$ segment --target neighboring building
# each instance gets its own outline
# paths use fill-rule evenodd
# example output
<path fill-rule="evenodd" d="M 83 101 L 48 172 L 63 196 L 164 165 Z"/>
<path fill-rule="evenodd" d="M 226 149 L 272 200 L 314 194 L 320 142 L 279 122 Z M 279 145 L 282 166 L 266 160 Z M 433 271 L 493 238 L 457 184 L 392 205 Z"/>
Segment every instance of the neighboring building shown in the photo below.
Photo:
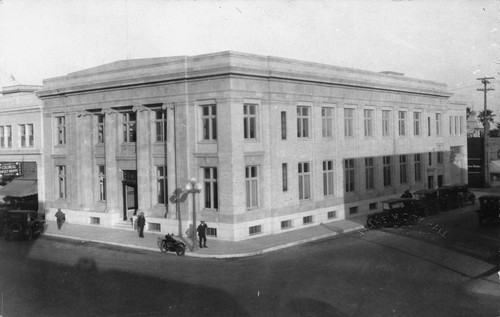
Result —
<path fill-rule="evenodd" d="M 43 196 L 43 188 L 37 185 L 39 181 L 43 183 L 43 170 L 42 157 L 43 143 L 42 133 L 43 129 L 42 122 L 42 101 L 33 93 L 42 86 L 26 85 L 15 85 L 2 88 L 0 99 L 0 182 L 3 186 L 0 190 L 0 196 L 5 197 L 18 208 L 45 208 L 42 204 L 38 205 L 38 195 Z"/>
<path fill-rule="evenodd" d="M 60 208 L 66 213 L 68 222 L 117 226 L 128 224 L 136 211 L 145 211 L 148 231 L 184 234 L 192 223 L 193 207 L 209 227 L 209 235 L 225 240 L 241 240 L 338 220 L 381 210 L 380 201 L 405 191 L 441 185 L 467 182 L 465 103 L 451 101 L 445 84 L 409 78 L 390 72 L 378 73 L 287 59 L 232 52 L 221 52 L 207 55 L 120 61 L 44 81 L 44 88 L 38 94 L 44 103 L 45 147 L 45 205 L 49 214 Z M 203 184 L 194 207 L 192 197 L 182 193 L 185 183 L 194 176 Z"/>
<path fill-rule="evenodd" d="M 483 134 L 484 130 L 483 126 L 479 124 L 477 116 L 475 111 L 472 111 L 467 119 L 467 134 L 468 138 L 479 137 Z"/>

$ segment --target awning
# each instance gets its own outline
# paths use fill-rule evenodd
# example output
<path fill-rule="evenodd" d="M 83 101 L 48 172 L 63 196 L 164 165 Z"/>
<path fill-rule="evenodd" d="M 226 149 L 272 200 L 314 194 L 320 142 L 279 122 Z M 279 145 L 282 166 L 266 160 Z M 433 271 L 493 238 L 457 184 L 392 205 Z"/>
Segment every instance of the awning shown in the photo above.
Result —
<path fill-rule="evenodd" d="M 494 161 L 490 161 L 489 168 L 490 175 L 492 173 L 496 174 L 500 174 L 500 160 L 496 160 Z"/>
<path fill-rule="evenodd" d="M 23 197 L 38 194 L 37 184 L 37 180 L 15 179 L 0 189 L 0 196 Z"/>

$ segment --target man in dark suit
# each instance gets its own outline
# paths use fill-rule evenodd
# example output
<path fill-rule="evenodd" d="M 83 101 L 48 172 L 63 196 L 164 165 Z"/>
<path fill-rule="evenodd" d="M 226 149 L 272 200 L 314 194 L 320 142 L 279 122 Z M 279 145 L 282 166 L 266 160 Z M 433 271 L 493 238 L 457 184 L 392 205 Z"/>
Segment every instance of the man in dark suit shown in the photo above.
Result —
<path fill-rule="evenodd" d="M 201 221 L 200 225 L 197 228 L 198 235 L 199 239 L 199 246 L 200 248 L 207 247 L 206 244 L 207 238 L 206 240 L 206 236 L 207 224 L 204 222 L 206 221 Z M 203 241 L 203 247 L 202 244 L 202 239 Z"/>

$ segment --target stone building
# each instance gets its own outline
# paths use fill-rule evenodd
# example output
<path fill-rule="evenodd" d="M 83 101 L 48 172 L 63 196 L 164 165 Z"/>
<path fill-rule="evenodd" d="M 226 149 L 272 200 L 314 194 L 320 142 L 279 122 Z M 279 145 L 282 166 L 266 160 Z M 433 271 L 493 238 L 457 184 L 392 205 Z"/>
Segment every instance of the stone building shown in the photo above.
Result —
<path fill-rule="evenodd" d="M 43 181 L 44 176 L 42 160 L 43 142 L 42 133 L 43 129 L 42 122 L 42 101 L 33 93 L 42 86 L 30 85 L 14 85 L 2 88 L 0 99 L 0 182 L 3 186 L 0 190 L 2 198 L 8 197 L 9 201 L 13 203 L 15 208 L 43 209 L 43 205 L 38 206 L 37 198 L 39 191 L 43 196 L 43 187 L 38 188 L 38 181 Z"/>
<path fill-rule="evenodd" d="M 44 102 L 45 182 L 44 203 L 49 214 L 61 207 L 70 222 L 109 226 L 127 226 L 136 211 L 145 211 L 148 231 L 184 234 L 192 223 L 194 210 L 198 219 L 206 220 L 210 237 L 226 240 L 241 240 L 365 214 L 381 209 L 380 201 L 405 191 L 442 185 L 467 182 L 465 103 L 449 100 L 450 95 L 445 84 L 410 78 L 391 72 L 378 73 L 294 60 L 233 52 L 220 52 L 202 55 L 120 61 L 46 80 L 38 95 Z M 183 188 L 191 178 L 196 178 L 202 185 L 194 200 Z"/>

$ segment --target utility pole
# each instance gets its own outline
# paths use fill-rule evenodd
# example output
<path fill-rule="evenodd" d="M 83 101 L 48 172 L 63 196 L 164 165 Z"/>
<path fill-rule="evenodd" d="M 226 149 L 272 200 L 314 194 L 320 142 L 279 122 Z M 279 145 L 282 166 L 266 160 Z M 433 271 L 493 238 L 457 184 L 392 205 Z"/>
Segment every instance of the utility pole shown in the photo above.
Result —
<path fill-rule="evenodd" d="M 494 89 L 486 86 L 491 82 L 488 80 L 495 79 L 494 77 L 484 77 L 482 78 L 477 78 L 484 86 L 484 88 L 478 88 L 477 91 L 484 91 L 484 110 L 483 114 L 484 122 L 483 126 L 484 128 L 484 134 L 483 138 L 484 142 L 483 164 L 484 182 L 484 188 L 490 187 L 489 178 L 489 153 L 488 149 L 489 129 L 489 118 L 486 117 L 487 111 L 487 92 Z"/>

